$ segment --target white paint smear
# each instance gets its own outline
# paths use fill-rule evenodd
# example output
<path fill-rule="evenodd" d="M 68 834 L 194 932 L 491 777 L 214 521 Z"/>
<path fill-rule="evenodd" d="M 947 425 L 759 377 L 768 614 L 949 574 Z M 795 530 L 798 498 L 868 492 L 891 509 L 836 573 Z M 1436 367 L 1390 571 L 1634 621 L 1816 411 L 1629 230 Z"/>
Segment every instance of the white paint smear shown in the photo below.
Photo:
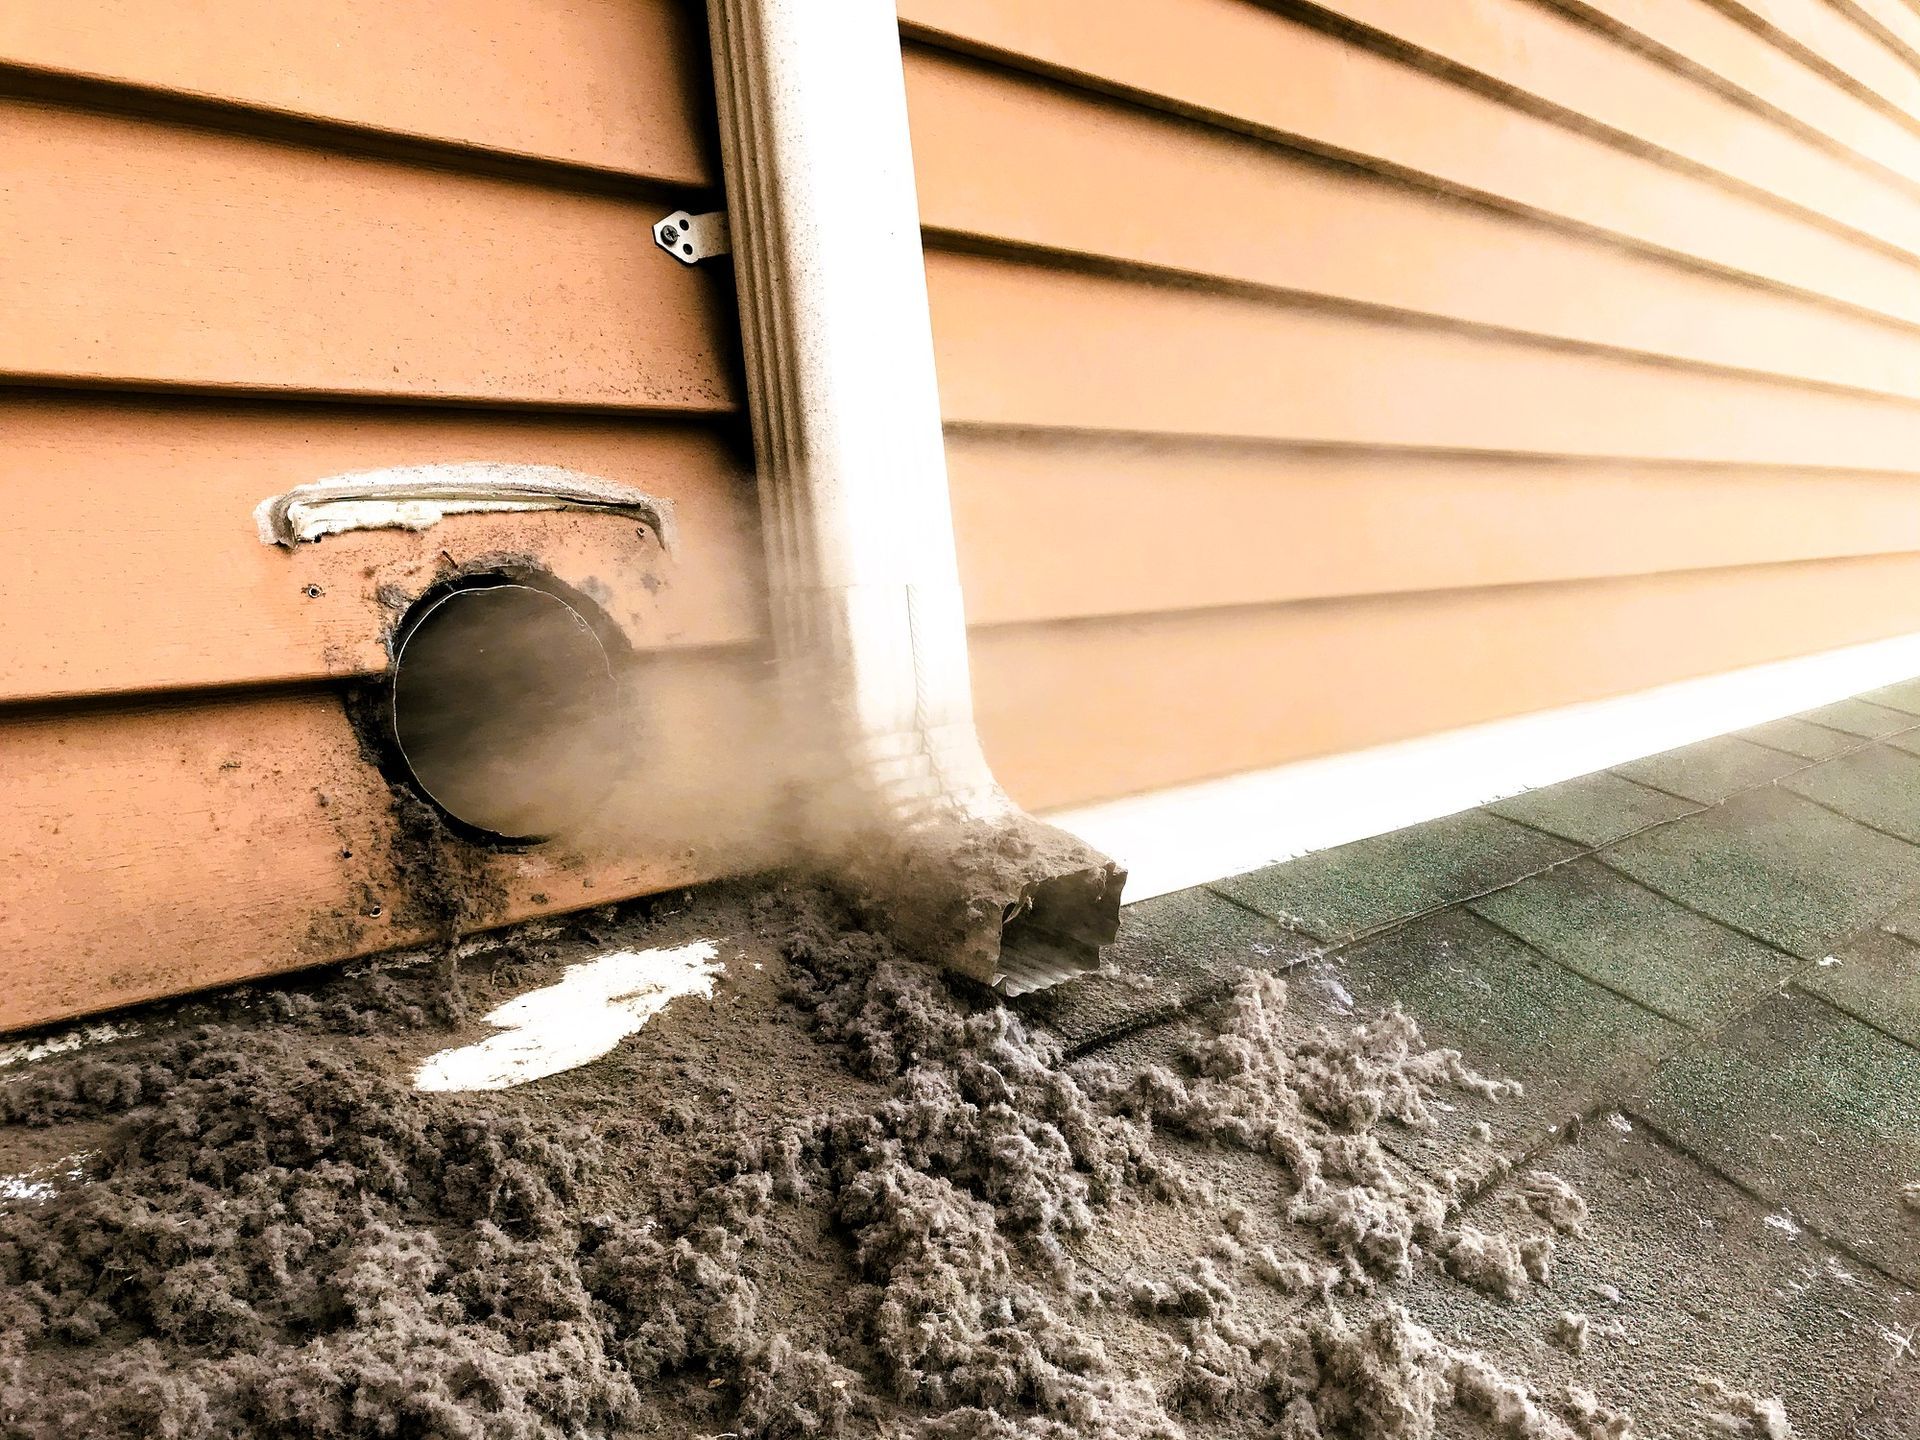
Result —
<path fill-rule="evenodd" d="M 450 1092 L 506 1089 L 577 1067 L 605 1055 L 678 996 L 697 993 L 710 1000 L 714 979 L 725 973 L 713 941 L 702 940 L 678 947 L 615 952 L 571 966 L 560 981 L 516 997 L 483 1018 L 504 1032 L 481 1042 L 436 1053 L 422 1062 L 413 1079 L 418 1090 Z"/>
<path fill-rule="evenodd" d="M 20 1041 L 0 1044 L 0 1068 L 36 1061 L 51 1056 L 138 1033 L 140 1027 L 107 1022 L 96 1022 L 72 1027 L 32 1041 Z"/>
<path fill-rule="evenodd" d="M 26 1201 L 37 1202 L 53 1198 L 56 1192 L 52 1184 L 29 1173 L 14 1175 L 0 1175 L 0 1202 Z"/>
<path fill-rule="evenodd" d="M 0 1174 L 0 1203 L 12 1202 L 41 1203 L 54 1197 L 58 1192 L 60 1180 L 75 1181 L 83 1179 L 85 1162 L 93 1152 L 81 1152 L 19 1174 Z"/>

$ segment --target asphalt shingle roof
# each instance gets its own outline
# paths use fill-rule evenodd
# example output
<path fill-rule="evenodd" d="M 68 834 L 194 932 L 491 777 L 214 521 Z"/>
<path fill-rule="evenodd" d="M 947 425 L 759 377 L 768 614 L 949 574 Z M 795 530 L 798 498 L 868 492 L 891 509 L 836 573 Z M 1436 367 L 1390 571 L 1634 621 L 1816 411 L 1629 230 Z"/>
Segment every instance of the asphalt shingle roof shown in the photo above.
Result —
<path fill-rule="evenodd" d="M 1040 1001 L 1033 1013 L 1083 1050 L 1128 1034 L 1136 1044 L 1173 1011 L 1224 989 L 1244 966 L 1288 972 L 1296 1010 L 1311 1019 L 1397 1004 L 1477 1068 L 1524 1082 L 1522 1102 L 1462 1106 L 1435 1131 L 1395 1142 L 1407 1161 L 1432 1171 L 1485 1163 L 1486 1146 L 1465 1143 L 1471 1127 L 1484 1123 L 1502 1163 L 1520 1168 L 1551 1145 L 1556 1166 L 1583 1190 L 1613 1251 L 1632 1256 L 1643 1290 L 1613 1300 L 1595 1277 L 1594 1321 L 1629 1306 L 1640 1336 L 1719 1374 L 1745 1363 L 1778 1369 L 1790 1412 L 1807 1435 L 1919 1436 L 1920 1208 L 1902 1192 L 1920 1181 L 1920 678 L 1520 796 L 1128 909 L 1114 970 Z M 1537 1366 L 1544 1318 L 1484 1305 L 1457 1286 L 1436 1286 L 1418 1305 L 1430 1324 L 1509 1338 Z M 1643 1423 L 1684 1408 L 1652 1378 L 1634 1406 Z M 1476 1205 L 1511 1201 L 1496 1163 Z"/>

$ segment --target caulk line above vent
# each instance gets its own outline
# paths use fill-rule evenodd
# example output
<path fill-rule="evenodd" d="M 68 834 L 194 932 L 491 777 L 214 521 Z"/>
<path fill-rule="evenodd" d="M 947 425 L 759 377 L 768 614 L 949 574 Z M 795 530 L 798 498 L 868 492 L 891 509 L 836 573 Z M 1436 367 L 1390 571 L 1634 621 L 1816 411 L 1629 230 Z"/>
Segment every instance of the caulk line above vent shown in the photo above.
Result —
<path fill-rule="evenodd" d="M 605 511 L 628 515 L 649 525 L 669 553 L 677 543 L 672 502 L 627 485 L 556 466 L 507 462 L 472 461 L 407 466 L 348 473 L 301 485 L 260 502 L 254 513 L 261 543 L 286 547 L 349 531 L 383 529 L 424 530 L 450 515 L 553 510 Z"/>

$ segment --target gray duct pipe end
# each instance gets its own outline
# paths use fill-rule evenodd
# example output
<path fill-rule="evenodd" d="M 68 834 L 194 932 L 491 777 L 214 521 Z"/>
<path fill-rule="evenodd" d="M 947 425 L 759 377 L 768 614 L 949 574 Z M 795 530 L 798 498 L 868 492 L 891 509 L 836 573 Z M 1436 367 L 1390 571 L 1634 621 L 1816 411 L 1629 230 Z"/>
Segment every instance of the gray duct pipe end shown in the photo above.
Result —
<path fill-rule="evenodd" d="M 861 909 L 885 922 L 900 944 L 920 957 L 952 968 L 1010 998 L 1047 987 L 1099 968 L 1101 949 L 1117 937 L 1125 872 L 1111 860 L 1064 831 L 1015 810 L 993 818 L 957 818 L 933 822 L 904 835 L 875 835 L 842 867 L 838 878 Z"/>

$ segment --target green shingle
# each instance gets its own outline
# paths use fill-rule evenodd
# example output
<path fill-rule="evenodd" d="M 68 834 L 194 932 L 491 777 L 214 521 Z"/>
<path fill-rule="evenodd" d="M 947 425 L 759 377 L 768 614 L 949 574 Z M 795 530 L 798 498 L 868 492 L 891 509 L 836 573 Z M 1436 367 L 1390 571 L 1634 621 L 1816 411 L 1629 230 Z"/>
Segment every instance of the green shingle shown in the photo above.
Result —
<path fill-rule="evenodd" d="M 1733 798 L 1722 805 L 1633 837 L 1601 852 L 1606 863 L 1697 910 L 1807 959 L 1817 959 L 1893 909 L 1906 894 L 1920 887 L 1920 849 L 1870 829 L 1785 790 L 1770 786 Z"/>
<path fill-rule="evenodd" d="M 1692 803 L 1603 771 L 1519 794 L 1487 806 L 1490 811 L 1589 847 L 1607 844 L 1645 826 L 1686 814 L 1696 807 Z"/>
<path fill-rule="evenodd" d="M 1427 1044 L 1459 1048 L 1469 1065 L 1490 1077 L 1521 1080 L 1525 1095 L 1498 1101 L 1453 1096 L 1459 1106 L 1433 1134 L 1408 1132 L 1393 1145 L 1435 1174 L 1450 1168 L 1474 1173 L 1476 1152 L 1465 1136 L 1471 1122 L 1486 1121 L 1496 1144 L 1509 1155 L 1521 1152 L 1591 1106 L 1599 1096 L 1631 1083 L 1657 1056 L 1684 1041 L 1689 1032 L 1564 969 L 1465 910 L 1452 910 L 1395 930 L 1329 960 L 1361 1012 L 1399 1004 L 1421 1027 Z M 1306 983 L 1316 964 L 1294 985 L 1302 1004 L 1325 1004 L 1325 992 Z"/>
<path fill-rule="evenodd" d="M 1766 783 L 1804 764 L 1798 757 L 1730 736 L 1721 736 L 1614 767 L 1614 774 L 1705 805 L 1717 802 L 1731 794 Z"/>
<path fill-rule="evenodd" d="M 1902 1186 L 1920 1180 L 1920 1052 L 1864 1025 L 1810 994 L 1792 990 L 1768 997 L 1703 1051 L 1675 1057 L 1659 1069 L 1648 1086 L 1644 1112 L 1665 1133 L 1741 1183 L 1772 1199 L 1910 1283 L 1920 1282 L 1920 1226 L 1901 1198 Z"/>
<path fill-rule="evenodd" d="M 1430 1271 L 1422 1273 L 1407 1304 L 1416 1317 L 1456 1345 L 1486 1352 L 1502 1368 L 1550 1394 L 1577 1383 L 1633 1413 L 1636 1435 L 1703 1440 L 1726 1433 L 1702 1421 L 1698 1375 L 1710 1375 L 1742 1390 L 1781 1397 L 1798 1440 L 1852 1440 L 1854 1420 L 1880 1393 L 1906 1353 L 1885 1337 L 1909 1331 L 1920 1317 L 1915 1295 L 1835 1251 L 1635 1123 L 1602 1121 L 1585 1128 L 1577 1144 L 1552 1147 L 1532 1162 L 1573 1185 L 1590 1207 L 1582 1234 L 1559 1240 L 1551 1286 L 1531 1287 L 1512 1299 L 1494 1299 Z M 1517 1203 L 1511 1181 L 1472 1204 L 1464 1218 L 1480 1228 L 1539 1233 L 1546 1228 Z M 1586 1352 L 1576 1357 L 1547 1341 L 1559 1316 L 1569 1310 L 1589 1315 L 1593 1328 Z"/>
<path fill-rule="evenodd" d="M 1920 758 L 1884 745 L 1873 745 L 1837 759 L 1831 760 L 1781 779 L 1780 785 L 1861 822 L 1920 844 Z"/>
<path fill-rule="evenodd" d="M 1669 1016 L 1697 1027 L 1719 1022 L 1802 966 L 1800 960 L 1709 920 L 1591 859 L 1552 870 L 1475 902 L 1472 909 L 1562 963 Z"/>
<path fill-rule="evenodd" d="M 1877 738 L 1920 724 L 1914 716 L 1903 711 L 1875 704 L 1865 698 L 1855 697 L 1845 699 L 1801 713 L 1797 718 L 1860 737 Z"/>
<path fill-rule="evenodd" d="M 1884 707 L 1900 710 L 1914 716 L 1920 722 L 1920 676 L 1866 692 L 1856 698 Z"/>
<path fill-rule="evenodd" d="M 1875 1400 L 1847 1440 L 1911 1440 L 1920 1435 L 1920 1365 L 1909 1362 L 1902 1367 Z"/>
<path fill-rule="evenodd" d="M 1104 970 L 1014 1002 L 1023 1014 L 1055 1031 L 1071 1045 L 1080 1045 L 1173 1012 L 1203 995 L 1225 989 L 1245 969 L 1284 970 L 1318 947 L 1307 937 L 1285 929 L 1208 890 L 1195 888 L 1124 907 L 1120 936 L 1107 953 Z"/>
<path fill-rule="evenodd" d="M 1461 900 L 1580 853 L 1575 846 L 1487 812 L 1470 811 L 1312 855 L 1216 883 L 1213 888 L 1283 922 L 1326 940 L 1341 939 L 1375 926 Z"/>
<path fill-rule="evenodd" d="M 1808 760 L 1824 760 L 1860 744 L 1860 737 L 1797 717 L 1784 717 L 1736 732 L 1737 737 Z"/>
<path fill-rule="evenodd" d="M 1876 928 L 1830 957 L 1835 963 L 1822 963 L 1807 971 L 1798 983 L 1822 995 L 1842 1009 L 1896 1035 L 1910 1045 L 1920 1046 L 1920 946 L 1890 931 Z"/>

